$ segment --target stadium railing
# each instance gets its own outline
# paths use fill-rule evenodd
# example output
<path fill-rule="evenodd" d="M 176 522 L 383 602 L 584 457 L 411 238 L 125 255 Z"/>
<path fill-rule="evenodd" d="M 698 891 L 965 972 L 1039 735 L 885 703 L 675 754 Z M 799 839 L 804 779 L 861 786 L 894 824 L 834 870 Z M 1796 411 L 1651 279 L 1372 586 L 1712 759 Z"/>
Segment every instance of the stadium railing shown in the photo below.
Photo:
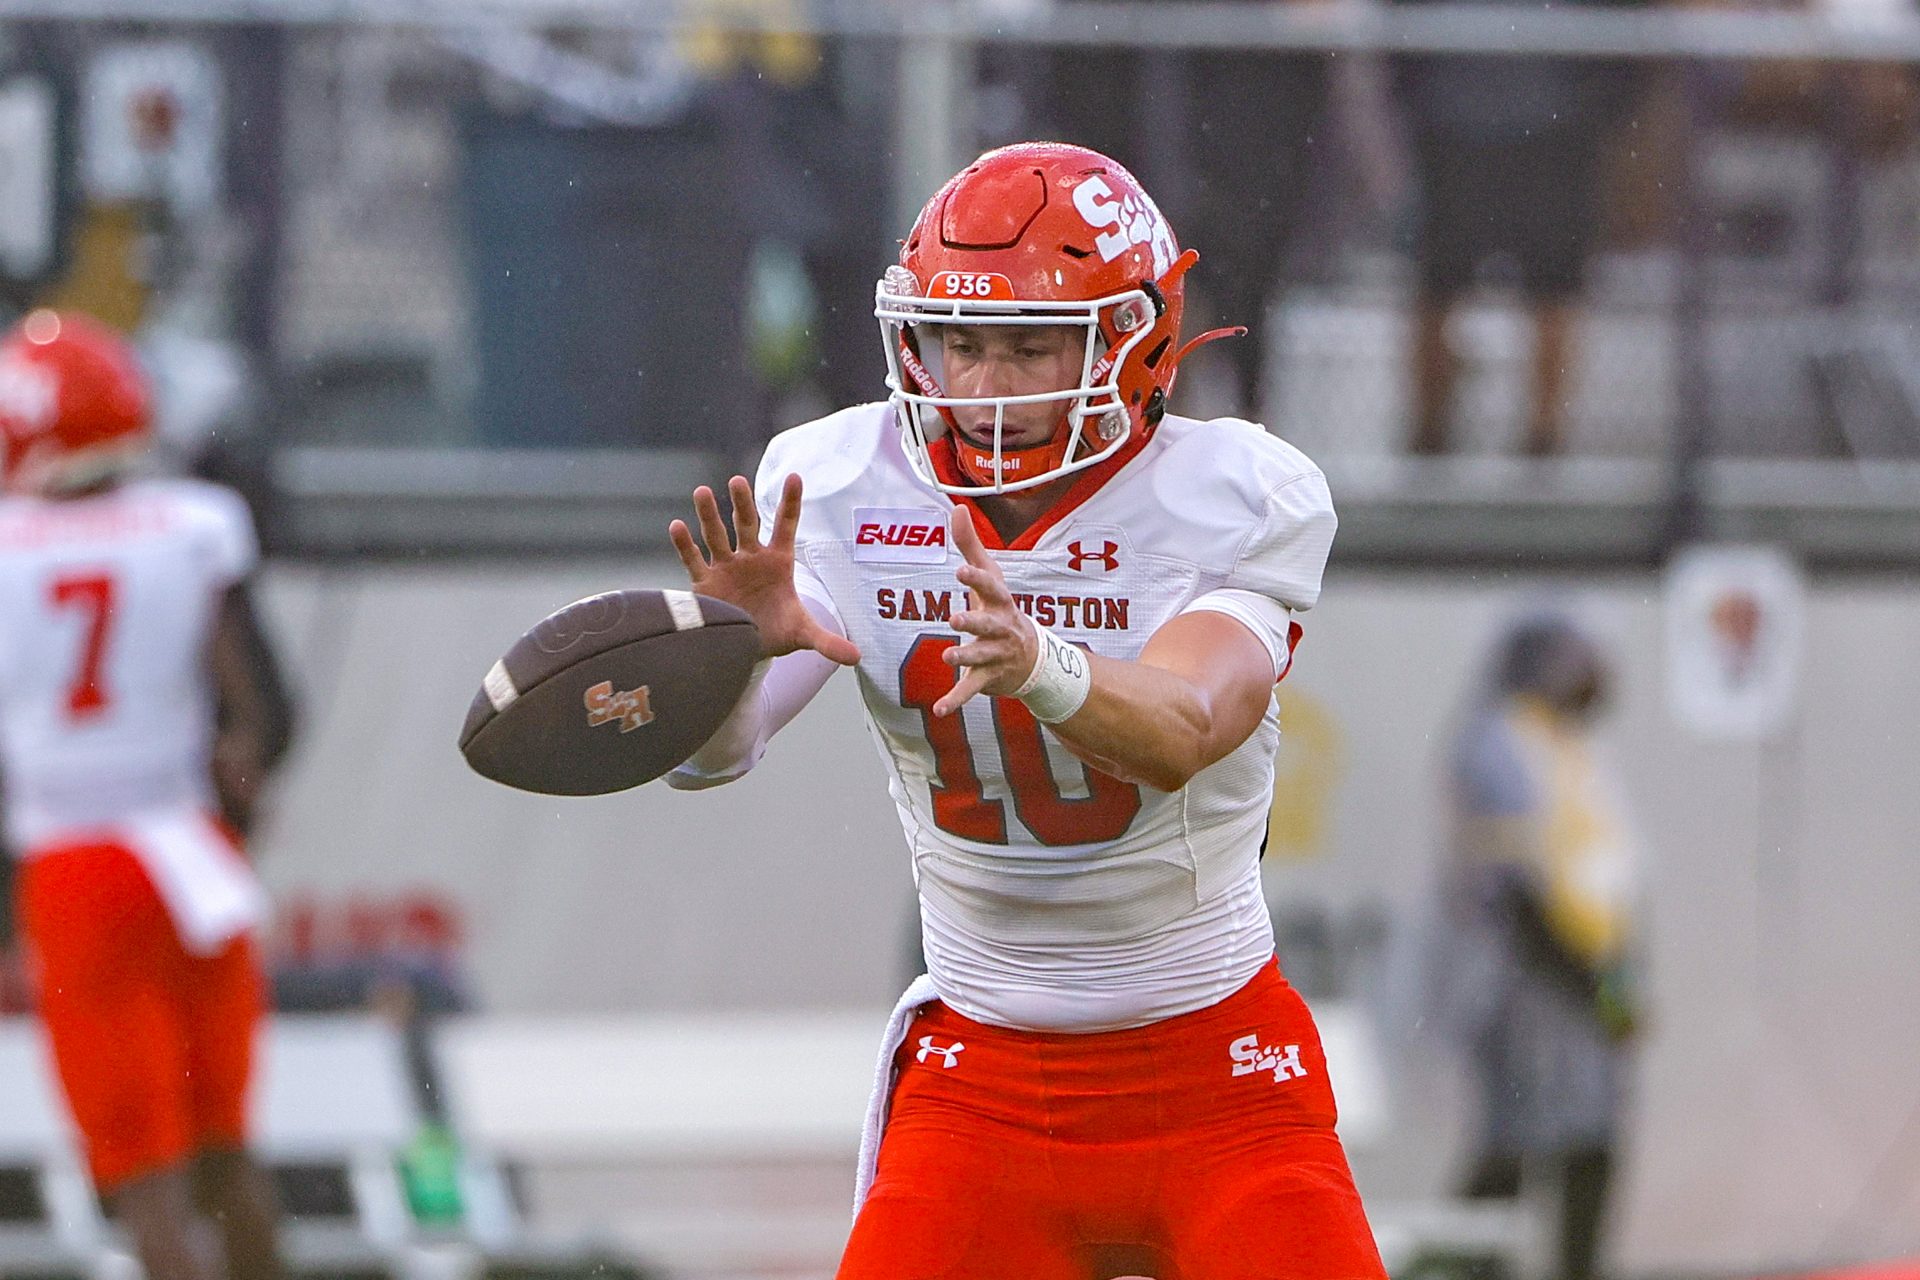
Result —
<path fill-rule="evenodd" d="M 236 195 L 233 213 L 254 235 L 205 237 L 235 254 L 201 274 L 239 283 L 183 309 L 255 314 L 268 430 L 261 467 L 276 544 L 315 555 L 658 549 L 685 487 L 748 465 L 762 430 L 796 419 L 803 406 L 781 406 L 749 428 L 636 447 L 612 467 L 601 447 L 522 449 L 473 428 L 489 260 L 467 261 L 462 122 L 498 100 L 580 124 L 660 118 L 697 72 L 651 56 L 703 43 L 748 59 L 759 38 L 811 40 L 810 53 L 866 49 L 854 89 L 881 118 L 884 183 L 857 201 L 890 206 L 862 255 L 876 264 L 932 186 L 989 140 L 1007 89 L 984 79 L 993 57 L 1079 49 L 1316 51 L 1376 61 L 1404 53 L 1626 59 L 1682 76 L 1689 170 L 1669 186 L 1682 223 L 1627 267 L 1659 279 L 1596 299 L 1591 351 L 1601 389 L 1580 393 L 1565 467 L 1485 453 L 1429 461 L 1401 454 L 1399 408 L 1382 397 L 1402 375 L 1396 337 L 1407 281 L 1391 227 L 1349 253 L 1358 218 L 1337 218 L 1325 272 L 1266 320 L 1293 345 L 1280 404 L 1260 415 L 1326 466 L 1346 516 L 1336 555 L 1362 561 L 1647 563 L 1690 536 L 1778 539 L 1817 563 L 1909 565 L 1920 546 L 1920 360 L 1911 333 L 1913 255 L 1862 244 L 1876 200 L 1858 157 L 1829 135 L 1787 165 L 1751 155 L 1741 162 L 1764 173 L 1803 168 L 1814 244 L 1803 261 L 1727 261 L 1708 229 L 1719 214 L 1702 192 L 1720 119 L 1704 84 L 1771 62 L 1840 67 L 1920 64 L 1920 17 L 1900 6 L 1827 6 L 1805 11 L 1503 4 L 1269 4 L 1011 0 L 901 5 L 880 0 L 483 0 L 0 0 L 0 17 L 91 23 L 89 40 L 125 39 L 124 21 L 189 42 L 245 31 L 270 57 L 232 59 L 236 101 L 272 104 L 255 136 L 274 161 Z M 743 372 L 736 354 L 716 352 L 696 374 L 717 388 Z M 1790 410 L 1754 372 L 1789 365 L 1799 390 Z M 581 54 L 598 39 L 614 52 L 651 51 L 636 70 Z M 1472 377 L 1508 390 L 1515 375 L 1496 358 Z M 637 420 L 634 440 L 672 434 L 672 424 Z M 1772 452 L 1755 444 L 1756 425 L 1787 437 Z M 1504 332 L 1507 316 L 1495 307 L 1483 327 Z M 766 302 L 756 264 L 751 306 Z M 654 368 L 651 385 L 688 375 Z"/>
<path fill-rule="evenodd" d="M 415 1224 L 401 1180 L 398 1163 L 419 1132 L 421 1121 L 398 1030 L 382 1018 L 354 1015 L 303 1015 L 274 1017 L 266 1025 L 252 1103 L 255 1152 L 271 1171 L 321 1170 L 346 1188 L 337 1212 L 294 1212 L 285 1225 L 283 1244 L 294 1273 L 391 1275 L 397 1280 L 451 1280 L 482 1275 L 488 1257 L 480 1239 L 425 1232 Z M 0 1228 L 0 1274 L 81 1274 L 96 1280 L 120 1280 L 140 1274 L 122 1234 L 104 1215 L 78 1157 L 37 1021 L 17 1017 L 0 1020 L 0 1165 L 27 1171 L 38 1192 L 39 1216 Z M 494 1234 L 485 1243 L 506 1250 L 521 1243 L 517 1237 Z"/>

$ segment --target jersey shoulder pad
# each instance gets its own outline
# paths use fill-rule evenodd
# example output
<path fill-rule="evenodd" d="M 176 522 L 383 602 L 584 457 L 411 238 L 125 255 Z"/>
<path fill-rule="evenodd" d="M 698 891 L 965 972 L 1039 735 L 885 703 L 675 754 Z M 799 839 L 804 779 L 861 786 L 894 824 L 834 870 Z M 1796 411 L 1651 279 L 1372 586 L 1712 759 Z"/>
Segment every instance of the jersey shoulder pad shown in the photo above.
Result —
<path fill-rule="evenodd" d="M 258 561 L 258 540 L 251 512 L 244 499 L 231 488 L 198 479 L 169 477 L 140 482 L 136 492 L 140 498 L 162 505 L 190 531 L 195 540 L 196 551 L 213 576 L 228 584 L 241 580 L 253 571 Z"/>
<path fill-rule="evenodd" d="M 1163 502 L 1210 526 L 1227 568 L 1226 586 L 1258 592 L 1295 609 L 1309 609 L 1318 598 L 1321 576 L 1337 522 L 1323 472 L 1303 452 L 1251 422 L 1227 417 L 1206 422 L 1169 416 L 1161 428 L 1168 431 L 1165 451 L 1156 472 Z"/>
<path fill-rule="evenodd" d="M 37 507 L 40 499 L 14 494 L 0 494 L 0 545 L 8 541 L 8 534 L 29 520 L 29 513 Z"/>
<path fill-rule="evenodd" d="M 851 407 L 781 432 L 768 444 L 757 472 L 756 494 L 765 510 L 776 504 L 786 475 L 796 473 L 802 476 L 806 499 L 827 498 L 869 473 L 876 456 L 891 437 L 892 411 L 886 404 L 870 404 Z"/>
<path fill-rule="evenodd" d="M 1166 466 L 1161 472 L 1170 484 L 1219 489 L 1238 495 L 1241 504 L 1295 478 L 1320 470 L 1301 450 L 1254 423 L 1234 417 L 1203 421 L 1168 416 L 1161 429 L 1166 446 Z"/>
<path fill-rule="evenodd" d="M 799 542 L 827 542 L 852 536 L 855 513 L 862 508 L 921 506 L 937 511 L 947 504 L 913 477 L 900 443 L 893 410 L 886 402 L 853 407 L 782 433 L 768 447 L 758 471 L 756 497 L 765 518 L 772 518 L 787 474 L 799 474 L 805 482 Z"/>

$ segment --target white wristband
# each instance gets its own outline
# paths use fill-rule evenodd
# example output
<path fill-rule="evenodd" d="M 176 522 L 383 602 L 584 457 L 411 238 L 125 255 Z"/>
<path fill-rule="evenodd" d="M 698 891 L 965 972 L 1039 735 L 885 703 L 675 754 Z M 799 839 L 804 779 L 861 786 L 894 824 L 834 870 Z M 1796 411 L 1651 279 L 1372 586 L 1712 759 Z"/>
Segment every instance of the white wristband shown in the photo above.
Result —
<path fill-rule="evenodd" d="M 1085 653 L 1029 619 L 1035 630 L 1039 650 L 1033 670 L 1012 696 L 1024 703 L 1039 721 L 1050 724 L 1060 723 L 1075 714 L 1088 698 L 1091 686 L 1091 668 Z"/>

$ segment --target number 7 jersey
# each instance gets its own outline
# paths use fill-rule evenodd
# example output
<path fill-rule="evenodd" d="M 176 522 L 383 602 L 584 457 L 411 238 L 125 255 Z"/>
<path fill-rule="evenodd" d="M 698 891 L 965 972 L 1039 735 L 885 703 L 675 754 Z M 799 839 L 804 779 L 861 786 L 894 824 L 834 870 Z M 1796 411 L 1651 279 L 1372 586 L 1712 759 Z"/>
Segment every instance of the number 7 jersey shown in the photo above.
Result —
<path fill-rule="evenodd" d="M 786 474 L 799 472 L 806 486 L 796 553 L 796 582 L 803 595 L 829 608 L 861 651 L 860 688 L 914 863 L 929 970 L 943 1000 L 979 1021 L 1044 1030 L 1095 1031 L 1143 1024 L 1210 1005 L 1245 983 L 1272 956 L 1273 938 L 1258 875 L 1280 728 L 1274 702 L 1252 737 L 1174 794 L 1122 781 L 1081 763 L 1016 699 L 978 697 L 944 720 L 930 710 L 958 676 L 942 655 L 962 639 L 951 618 L 967 604 L 947 526 L 954 501 L 920 479 L 906 460 L 889 405 L 860 406 L 781 434 L 769 447 L 758 474 L 758 502 L 771 512 Z M 1159 626 L 1212 592 L 1246 593 L 1291 612 L 1313 605 L 1336 522 L 1322 474 L 1304 455 L 1251 423 L 1167 417 L 1142 449 L 1101 483 L 1084 477 L 1032 528 L 994 556 L 1019 607 L 1064 639 L 1110 658 L 1134 660 Z M 1277 679 L 1290 661 L 1291 634 L 1274 641 Z"/>
<path fill-rule="evenodd" d="M 129 484 L 97 496 L 58 501 L 21 497 L 0 500 L 0 774 L 6 788 L 8 835 L 20 855 L 66 831 L 98 827 L 157 810 L 205 810 L 211 802 L 208 763 L 213 711 L 207 649 L 220 594 L 251 571 L 257 552 L 251 519 L 237 494 L 215 486 L 187 480 L 150 480 Z"/>

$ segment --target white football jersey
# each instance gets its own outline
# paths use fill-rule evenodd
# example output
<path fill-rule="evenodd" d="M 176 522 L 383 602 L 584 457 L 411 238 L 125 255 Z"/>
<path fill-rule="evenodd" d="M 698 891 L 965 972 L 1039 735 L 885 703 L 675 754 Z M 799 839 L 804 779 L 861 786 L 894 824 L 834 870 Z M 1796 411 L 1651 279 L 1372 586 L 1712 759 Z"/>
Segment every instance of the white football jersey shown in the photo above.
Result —
<path fill-rule="evenodd" d="M 787 473 L 801 473 L 806 487 L 795 563 L 799 590 L 830 607 L 861 652 L 859 683 L 914 862 L 930 974 L 943 999 L 967 1015 L 996 1024 L 1059 1030 L 1096 1030 L 1142 1024 L 1210 1005 L 1238 988 L 1272 955 L 1273 938 L 1256 866 L 1270 804 L 1279 728 L 1275 704 L 1248 741 L 1173 794 L 1123 782 L 1083 765 L 1015 699 L 973 698 L 957 716 L 936 721 L 930 708 L 958 677 L 940 656 L 961 639 L 949 620 L 966 602 L 946 524 L 955 501 L 921 481 L 907 462 L 889 406 L 860 406 L 784 433 L 771 443 L 758 473 L 758 502 L 771 513 Z M 1293 611 L 1314 605 L 1336 521 L 1322 473 L 1303 454 L 1251 423 L 1166 417 L 1142 452 L 1077 505 L 1056 510 L 1006 549 L 992 552 L 1020 606 L 1063 638 L 1110 658 L 1135 659 L 1159 626 L 1211 591 L 1248 591 Z"/>
<path fill-rule="evenodd" d="M 142 480 L 94 497 L 61 501 L 21 498 L 0 499 L 0 786 L 4 786 L 9 843 L 23 856 L 64 832 L 112 825 L 142 814 L 204 810 L 211 805 L 209 762 L 213 708 L 206 655 L 213 621 L 224 590 L 250 572 L 258 555 L 251 518 L 237 494 L 188 479 Z"/>

